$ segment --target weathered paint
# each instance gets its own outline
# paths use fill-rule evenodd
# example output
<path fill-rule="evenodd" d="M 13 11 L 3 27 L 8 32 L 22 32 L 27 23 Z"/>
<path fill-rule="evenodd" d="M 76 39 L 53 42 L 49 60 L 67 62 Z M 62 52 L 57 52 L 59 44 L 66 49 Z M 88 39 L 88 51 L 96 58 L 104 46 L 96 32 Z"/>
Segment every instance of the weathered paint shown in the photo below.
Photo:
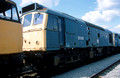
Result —
<path fill-rule="evenodd" d="M 9 21 L 4 20 L 0 20 L 0 42 L 1 40 L 0 45 L 0 54 L 9 54 L 22 52 L 22 43 L 23 39 L 22 34 L 22 25 L 19 23 L 17 23 Z"/>
<path fill-rule="evenodd" d="M 34 14 L 39 12 L 32 12 L 33 16 L 32 15 L 32 20 L 31 25 L 23 28 L 23 51 L 39 51 L 37 50 L 41 51 L 39 50 L 44 51 L 46 50 L 46 28 L 47 24 L 48 14 L 44 13 L 40 13 L 44 15 L 43 19 L 43 23 L 42 24 L 34 25 L 33 26 L 33 22 Z M 23 17 L 25 16 L 22 17 L 24 21 L 24 19 Z"/>

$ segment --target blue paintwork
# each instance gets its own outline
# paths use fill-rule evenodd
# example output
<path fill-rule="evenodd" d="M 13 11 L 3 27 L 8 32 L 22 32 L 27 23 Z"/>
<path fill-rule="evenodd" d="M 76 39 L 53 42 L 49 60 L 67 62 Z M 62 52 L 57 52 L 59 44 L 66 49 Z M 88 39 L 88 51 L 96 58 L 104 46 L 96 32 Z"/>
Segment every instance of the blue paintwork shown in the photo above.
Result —
<path fill-rule="evenodd" d="M 103 28 L 87 22 L 80 19 L 78 19 L 69 15 L 68 15 L 64 13 L 59 12 L 51 10 L 41 5 L 38 6 L 42 7 L 47 9 L 43 11 L 41 10 L 37 10 L 35 9 L 29 12 L 37 11 L 40 12 L 48 13 L 48 22 L 46 30 L 46 34 L 47 50 L 60 50 L 60 48 L 78 48 L 95 47 L 101 47 L 114 46 L 113 40 L 113 36 L 112 32 Z M 115 46 L 120 46 L 120 40 L 117 36 L 117 43 L 116 41 Z M 110 42 L 110 35 L 111 33 L 111 38 L 112 42 Z M 37 3 L 36 5 L 38 5 Z"/>
<path fill-rule="evenodd" d="M 120 45 L 120 34 L 118 34 L 119 36 L 119 47 Z"/>
<path fill-rule="evenodd" d="M 119 46 L 119 37 L 117 33 L 113 33 L 116 35 L 114 35 L 115 41 L 115 47 Z"/>
<path fill-rule="evenodd" d="M 59 45 L 60 47 L 59 42 L 59 35 L 57 34 L 59 34 L 58 30 L 58 26 L 57 17 L 53 16 L 54 15 L 49 15 L 48 17 L 48 21 L 46 31 L 46 41 L 47 45 L 46 43 L 47 50 L 59 50 Z"/>
<path fill-rule="evenodd" d="M 65 38 L 66 43 L 65 43 L 67 48 L 81 48 L 86 47 L 86 40 L 88 39 L 88 35 L 86 30 L 87 30 L 86 26 L 84 22 L 85 21 L 79 21 L 75 20 L 65 19 L 65 27 L 66 31 L 65 29 L 65 34 L 66 40 Z"/>

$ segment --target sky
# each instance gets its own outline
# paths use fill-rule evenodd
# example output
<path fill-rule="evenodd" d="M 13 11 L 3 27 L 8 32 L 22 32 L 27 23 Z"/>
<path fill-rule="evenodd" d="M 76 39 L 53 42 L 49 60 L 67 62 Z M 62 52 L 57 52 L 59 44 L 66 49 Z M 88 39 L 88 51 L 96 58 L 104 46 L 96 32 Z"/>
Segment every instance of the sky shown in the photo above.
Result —
<path fill-rule="evenodd" d="M 45 6 L 51 9 L 66 13 L 67 14 L 68 14 L 77 18 L 82 19 L 89 22 L 110 30 L 117 33 L 120 33 L 120 0 L 14 0 L 12 1 L 16 2 L 17 6 L 18 6 L 18 10 L 20 11 L 22 7 L 26 6 L 32 3 L 35 3 L 36 2 Z"/>

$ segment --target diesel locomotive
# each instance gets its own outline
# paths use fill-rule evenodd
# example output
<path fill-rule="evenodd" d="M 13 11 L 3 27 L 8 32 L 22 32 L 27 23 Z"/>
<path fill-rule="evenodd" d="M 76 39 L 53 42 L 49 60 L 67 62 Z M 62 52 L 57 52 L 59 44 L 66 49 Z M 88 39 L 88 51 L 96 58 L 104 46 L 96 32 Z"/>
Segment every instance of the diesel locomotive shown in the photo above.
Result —
<path fill-rule="evenodd" d="M 23 72 L 30 69 L 41 70 L 44 68 L 49 68 L 65 66 L 69 64 L 77 62 L 81 63 L 87 60 L 94 59 L 98 57 L 105 56 L 112 54 L 118 53 L 120 50 L 120 34 L 114 33 L 108 30 L 93 24 L 61 12 L 55 11 L 48 8 L 37 3 L 34 3 L 30 5 L 26 6 L 22 8 L 22 13 L 21 20 L 20 20 L 19 15 L 17 9 L 16 3 L 10 0 L 1 0 L 0 3 L 0 42 L 0 71 L 0 75 L 10 73 L 18 72 Z M 21 22 L 23 24 L 23 28 L 20 23 Z"/>
<path fill-rule="evenodd" d="M 22 64 L 23 64 L 23 52 L 22 54 L 23 50 L 22 52 L 23 37 L 22 32 L 23 32 L 22 28 L 23 30 L 22 23 L 21 25 L 19 15 L 18 13 L 16 3 L 12 2 L 14 1 L 6 0 L 0 0 L 0 75 L 4 74 L 4 72 L 13 72 L 11 71 L 17 68 Z"/>
<path fill-rule="evenodd" d="M 114 33 L 108 30 L 93 24 L 80 19 L 74 17 L 64 13 L 56 11 L 54 11 L 37 3 L 33 3 L 33 4 L 23 7 L 22 10 L 21 22 L 23 25 L 23 50 L 25 54 L 26 58 L 25 59 L 26 63 L 39 66 L 48 67 L 53 67 L 62 66 L 76 62 L 82 62 L 86 60 L 93 59 L 101 56 L 105 56 L 119 52 L 120 48 L 120 34 Z"/>

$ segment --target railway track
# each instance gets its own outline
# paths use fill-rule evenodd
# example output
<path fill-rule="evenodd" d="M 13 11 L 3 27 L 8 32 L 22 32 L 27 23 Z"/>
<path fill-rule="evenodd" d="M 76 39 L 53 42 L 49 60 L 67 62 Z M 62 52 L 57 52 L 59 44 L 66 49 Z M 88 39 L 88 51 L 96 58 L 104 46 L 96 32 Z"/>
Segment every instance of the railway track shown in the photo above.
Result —
<path fill-rule="evenodd" d="M 26 66 L 25 68 L 24 66 L 20 72 L 16 72 L 18 71 L 8 74 L 7 73 L 5 77 L 10 78 L 38 78 L 36 77 L 37 75 L 37 69 L 34 67 Z"/>
<path fill-rule="evenodd" d="M 28 71 L 30 72 L 23 72 L 23 73 L 12 76 L 7 77 L 9 78 L 40 78 L 40 76 L 38 76 L 37 72 L 33 71 Z"/>
<path fill-rule="evenodd" d="M 41 77 L 36 74 L 38 73 L 33 72 L 35 73 L 28 73 L 18 77 L 19 78 L 39 78 Z"/>
<path fill-rule="evenodd" d="M 108 66 L 97 73 L 91 76 L 90 78 L 102 78 L 102 76 L 104 73 L 108 72 L 108 69 L 110 71 L 111 70 L 119 64 L 120 64 L 120 60 L 117 60 L 117 61 Z"/>

